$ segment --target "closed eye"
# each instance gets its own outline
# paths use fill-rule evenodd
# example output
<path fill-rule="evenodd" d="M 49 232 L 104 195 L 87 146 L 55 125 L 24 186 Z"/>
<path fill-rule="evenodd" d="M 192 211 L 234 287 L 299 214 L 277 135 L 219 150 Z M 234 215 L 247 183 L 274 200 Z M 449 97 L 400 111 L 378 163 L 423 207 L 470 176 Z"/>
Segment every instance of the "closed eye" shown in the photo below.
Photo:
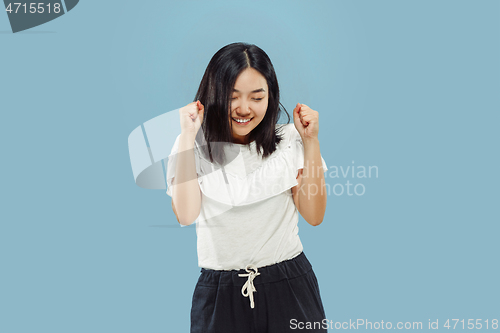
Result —
<path fill-rule="evenodd" d="M 259 101 L 263 99 L 264 98 L 253 98 L 253 100 Z M 232 97 L 231 100 L 233 100 L 237 99 L 237 97 Z"/>

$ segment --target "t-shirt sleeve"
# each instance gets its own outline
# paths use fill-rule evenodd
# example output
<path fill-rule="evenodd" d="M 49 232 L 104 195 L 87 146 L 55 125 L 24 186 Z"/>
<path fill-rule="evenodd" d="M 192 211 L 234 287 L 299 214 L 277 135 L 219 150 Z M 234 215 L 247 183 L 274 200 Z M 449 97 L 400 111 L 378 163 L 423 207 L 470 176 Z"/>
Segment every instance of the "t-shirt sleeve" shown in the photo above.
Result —
<path fill-rule="evenodd" d="M 172 198 L 172 183 L 175 176 L 177 156 L 178 152 L 179 146 L 180 135 L 178 135 L 174 143 L 169 156 L 168 155 L 168 160 L 166 170 L 166 177 L 167 189 L 166 193 Z M 199 177 L 201 173 L 200 170 L 200 163 L 196 147 L 194 150 L 195 154 L 195 160 L 197 176 Z"/>
<path fill-rule="evenodd" d="M 304 148 L 302 139 L 294 124 L 291 124 L 292 128 L 292 140 L 291 145 L 292 143 L 295 147 L 295 163 L 297 170 L 302 169 L 303 169 L 304 165 Z M 328 169 L 325 161 L 321 155 L 322 166 L 323 172 L 326 172 Z"/>

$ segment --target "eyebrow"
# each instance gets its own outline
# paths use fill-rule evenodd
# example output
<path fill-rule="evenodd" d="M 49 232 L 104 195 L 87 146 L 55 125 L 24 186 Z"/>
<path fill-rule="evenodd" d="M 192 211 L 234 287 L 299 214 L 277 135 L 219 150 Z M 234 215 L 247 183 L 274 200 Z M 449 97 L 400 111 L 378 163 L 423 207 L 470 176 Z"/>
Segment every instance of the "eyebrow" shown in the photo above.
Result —
<path fill-rule="evenodd" d="M 266 91 L 262 88 L 261 88 L 259 89 L 257 89 L 250 92 L 252 93 L 264 92 Z M 233 92 L 240 93 L 240 91 L 239 91 L 235 89 L 234 88 Z"/>

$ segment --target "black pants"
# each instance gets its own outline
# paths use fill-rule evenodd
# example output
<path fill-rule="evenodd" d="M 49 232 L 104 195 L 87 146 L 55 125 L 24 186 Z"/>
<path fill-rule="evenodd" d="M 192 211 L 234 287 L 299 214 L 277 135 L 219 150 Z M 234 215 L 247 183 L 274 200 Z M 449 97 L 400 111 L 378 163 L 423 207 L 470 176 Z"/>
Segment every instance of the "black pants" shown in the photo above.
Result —
<path fill-rule="evenodd" d="M 244 270 L 221 271 L 202 268 L 193 296 L 191 314 L 191 333 L 270 333 L 293 332 L 327 332 L 324 322 L 325 314 L 316 277 L 310 263 L 303 252 L 294 258 L 272 265 L 258 268 L 259 275 L 255 276 L 253 282 L 256 292 L 252 293 L 255 307 L 251 308 L 251 299 L 242 295 L 242 288 L 249 279 L 237 274 L 249 274 Z"/>

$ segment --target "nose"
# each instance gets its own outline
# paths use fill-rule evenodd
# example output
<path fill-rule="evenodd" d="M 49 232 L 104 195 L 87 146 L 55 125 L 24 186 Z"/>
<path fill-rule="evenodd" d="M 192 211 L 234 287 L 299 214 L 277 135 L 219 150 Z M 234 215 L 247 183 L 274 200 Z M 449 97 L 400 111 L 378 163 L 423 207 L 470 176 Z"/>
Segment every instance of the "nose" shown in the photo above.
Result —
<path fill-rule="evenodd" d="M 249 103 L 245 101 L 241 101 L 236 109 L 236 112 L 239 117 L 245 117 L 249 115 L 250 113 L 249 107 Z"/>

